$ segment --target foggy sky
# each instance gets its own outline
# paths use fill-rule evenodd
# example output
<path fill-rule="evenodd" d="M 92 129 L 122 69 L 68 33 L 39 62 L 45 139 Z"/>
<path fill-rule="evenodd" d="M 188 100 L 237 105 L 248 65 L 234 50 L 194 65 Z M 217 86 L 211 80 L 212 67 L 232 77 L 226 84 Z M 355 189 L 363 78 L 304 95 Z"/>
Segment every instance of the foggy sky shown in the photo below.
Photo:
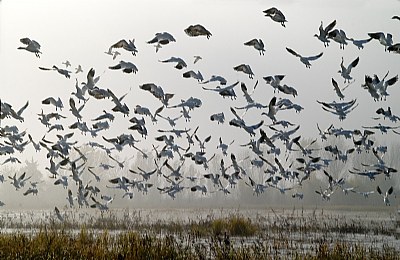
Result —
<path fill-rule="evenodd" d="M 389 78 L 399 73 L 400 55 L 384 52 L 384 47 L 374 40 L 367 44 L 363 50 L 359 50 L 351 43 L 342 51 L 334 41 L 327 49 L 314 36 L 322 20 L 325 25 L 336 19 L 336 28 L 343 29 L 349 38 L 366 39 L 369 32 L 392 32 L 394 44 L 399 42 L 400 22 L 391 18 L 400 7 L 400 2 L 392 0 L 383 2 L 378 0 L 362 1 L 247 1 L 243 0 L 197 1 L 65 1 L 40 0 L 36 1 L 0 1 L 0 98 L 18 109 L 29 99 L 28 109 L 24 112 L 25 122 L 21 123 L 9 120 L 0 124 L 15 124 L 22 130 L 27 129 L 35 139 L 41 138 L 47 130 L 36 119 L 42 108 L 47 112 L 52 112 L 54 108 L 41 105 L 41 100 L 51 96 L 62 98 L 64 105 L 63 114 L 69 115 L 66 125 L 74 122 L 68 111 L 68 100 L 71 92 L 75 90 L 75 78 L 80 82 L 86 81 L 86 74 L 90 68 L 96 68 L 96 75 L 102 75 L 98 86 L 111 89 L 118 97 L 128 92 L 124 100 L 131 109 L 138 104 L 149 107 L 153 111 L 161 105 L 152 95 L 139 89 L 139 85 L 152 82 L 163 87 L 165 92 L 176 93 L 170 103 L 175 104 L 191 96 L 200 98 L 203 102 L 203 107 L 192 112 L 192 121 L 186 124 L 183 119 L 177 123 L 177 128 L 199 128 L 198 134 L 202 139 L 212 133 L 212 150 L 218 143 L 219 136 L 226 142 L 236 139 L 232 152 L 239 150 L 239 145 L 248 142 L 249 136 L 241 129 L 229 127 L 227 122 L 234 117 L 228 107 L 246 105 L 239 87 L 236 91 L 238 97 L 235 101 L 224 99 L 216 93 L 203 91 L 195 80 L 182 78 L 182 73 L 187 70 L 200 70 L 206 80 L 212 75 L 223 75 L 231 85 L 238 80 L 245 83 L 250 90 L 258 79 L 258 85 L 253 99 L 266 105 L 274 95 L 287 98 L 284 94 L 274 94 L 272 89 L 261 77 L 285 73 L 284 83 L 296 88 L 299 94 L 293 101 L 303 106 L 305 110 L 298 114 L 292 110 L 279 112 L 277 117 L 301 125 L 299 133 L 306 137 L 318 137 L 316 122 L 324 129 L 331 124 L 348 129 L 359 129 L 363 126 L 377 125 L 377 121 L 371 119 L 379 107 L 391 107 L 394 114 L 400 114 L 400 82 L 388 90 L 390 94 L 386 102 L 374 102 L 366 90 L 361 88 L 365 76 L 376 74 L 382 78 L 389 70 Z M 332 77 L 343 87 L 343 80 L 338 73 L 342 56 L 346 65 L 359 56 L 361 61 L 351 73 L 355 81 L 344 93 L 347 101 L 356 98 L 359 106 L 341 123 L 336 116 L 323 111 L 316 100 L 330 102 L 338 99 L 331 84 Z M 139 52 L 136 57 L 122 50 L 118 50 L 122 55 L 115 60 L 103 53 L 114 43 L 121 39 L 134 39 Z M 40 71 L 38 67 L 62 66 L 67 59 L 72 63 L 72 72 L 78 64 L 82 65 L 84 72 L 67 79 L 53 71 Z M 111 110 L 112 102 L 89 100 L 83 112 L 84 119 L 88 121 L 100 114 L 102 109 Z M 171 33 L 177 41 L 165 46 L 156 54 L 153 45 L 145 43 L 156 33 L 165 31 Z M 16 50 L 24 36 L 39 41 L 43 53 L 40 59 L 23 50 Z M 263 15 L 262 11 L 275 5 L 283 11 L 288 21 L 285 28 Z M 187 26 L 198 23 L 204 25 L 212 34 L 209 40 L 204 37 L 190 38 L 183 31 Z M 313 62 L 311 69 L 307 69 L 300 61 L 286 51 L 287 46 L 308 57 L 324 51 L 322 58 Z M 136 75 L 109 70 L 108 66 L 116 65 L 119 60 L 131 61 L 140 69 Z M 129 127 L 127 119 L 117 114 L 113 125 L 104 135 L 108 137 L 116 136 Z M 149 138 L 140 143 L 140 147 L 150 150 L 157 129 L 170 129 L 168 123 L 160 120 L 156 126 L 149 126 Z M 172 65 L 157 62 L 172 56 L 182 57 L 189 67 L 178 72 Z M 262 38 L 266 46 L 265 56 L 260 56 L 256 50 L 242 44 L 253 38 Z M 267 125 L 272 122 L 266 117 L 260 117 L 260 111 L 255 109 L 247 112 L 244 119 L 253 125 L 263 119 Z M 36 154 L 30 144 L 22 156 L 29 159 L 33 157 L 41 163 L 47 164 L 44 152 Z M 232 68 L 242 63 L 250 64 L 255 75 L 253 80 Z M 223 126 L 209 120 L 210 114 L 224 112 L 226 121 Z M 392 135 L 383 136 L 377 132 L 375 137 L 387 143 L 397 137 Z M 75 136 L 80 143 L 92 141 L 91 137 Z M 178 110 L 170 110 L 163 113 L 172 117 L 180 115 Z M 193 65 L 193 55 L 200 55 L 204 59 Z M 51 140 L 58 133 L 54 131 L 47 136 Z M 216 87 L 212 83 L 206 87 Z"/>

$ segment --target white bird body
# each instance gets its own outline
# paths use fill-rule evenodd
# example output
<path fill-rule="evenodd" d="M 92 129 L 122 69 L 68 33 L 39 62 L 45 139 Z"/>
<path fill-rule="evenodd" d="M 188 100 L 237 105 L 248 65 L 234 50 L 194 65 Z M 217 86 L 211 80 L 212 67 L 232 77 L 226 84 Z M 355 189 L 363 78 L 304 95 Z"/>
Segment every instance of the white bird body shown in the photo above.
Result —
<path fill-rule="evenodd" d="M 297 53 L 291 49 L 290 48 L 286 48 L 287 51 L 293 55 L 299 58 L 302 63 L 305 64 L 306 68 L 310 68 L 311 66 L 310 60 L 311 61 L 312 61 L 316 60 L 322 56 L 323 54 L 323 52 L 320 53 L 314 56 L 305 57 Z"/>
<path fill-rule="evenodd" d="M 109 69 L 115 70 L 119 70 L 120 69 L 125 73 L 131 73 L 136 74 L 138 70 L 138 69 L 135 64 L 134 64 L 130 62 L 123 61 L 121 60 L 118 64 L 113 66 L 109 66 Z"/>
<path fill-rule="evenodd" d="M 321 23 L 319 27 L 319 35 L 315 34 L 314 37 L 317 37 L 320 41 L 324 43 L 324 47 L 325 47 L 329 46 L 330 40 L 329 42 L 328 36 L 329 32 L 334 28 L 336 24 L 336 19 L 329 24 L 329 25 L 324 28 L 323 26 L 323 22 L 321 20 Z"/>
<path fill-rule="evenodd" d="M 162 45 L 165 45 L 171 42 L 175 42 L 176 41 L 175 39 L 170 33 L 166 32 L 161 32 L 163 33 L 156 33 L 154 38 L 148 41 L 147 43 L 149 44 L 158 43 Z"/>
<path fill-rule="evenodd" d="M 244 45 L 248 46 L 252 46 L 257 50 L 258 50 L 260 55 L 264 55 L 265 50 L 264 48 L 264 44 L 262 40 L 263 39 L 257 39 L 255 38 L 249 41 L 244 43 Z"/>
<path fill-rule="evenodd" d="M 264 14 L 265 12 L 265 16 L 269 16 L 272 20 L 279 23 L 284 27 L 285 27 L 285 22 L 287 22 L 287 21 L 284 15 L 280 10 L 275 7 L 273 7 L 263 11 Z"/>
<path fill-rule="evenodd" d="M 239 65 L 234 67 L 233 69 L 236 71 L 242 72 L 246 74 L 248 74 L 248 75 L 251 80 L 252 78 L 253 80 L 254 74 L 250 66 L 251 65 L 245 64 L 241 64 Z"/>
<path fill-rule="evenodd" d="M 116 58 L 116 54 L 112 52 L 112 49 L 115 48 L 122 48 L 127 51 L 130 52 L 135 56 L 138 51 L 135 45 L 135 39 L 126 41 L 127 40 L 123 39 L 114 44 L 109 48 L 108 52 L 105 53 L 113 55 L 113 60 L 115 55 Z"/>
<path fill-rule="evenodd" d="M 379 194 L 383 196 L 383 202 L 384 202 L 386 206 L 390 206 L 389 195 L 391 195 L 393 192 L 393 186 L 392 186 L 387 190 L 385 194 L 384 195 L 380 188 L 381 187 L 377 186 L 377 190 Z"/>
<path fill-rule="evenodd" d="M 350 84 L 350 80 L 352 80 L 353 79 L 350 74 L 353 68 L 357 66 L 359 62 L 359 57 L 358 57 L 354 60 L 346 67 L 344 65 L 344 60 L 342 56 L 342 60 L 340 66 L 341 66 L 341 70 L 338 71 L 345 80 L 345 82 L 343 83 L 349 82 Z"/>

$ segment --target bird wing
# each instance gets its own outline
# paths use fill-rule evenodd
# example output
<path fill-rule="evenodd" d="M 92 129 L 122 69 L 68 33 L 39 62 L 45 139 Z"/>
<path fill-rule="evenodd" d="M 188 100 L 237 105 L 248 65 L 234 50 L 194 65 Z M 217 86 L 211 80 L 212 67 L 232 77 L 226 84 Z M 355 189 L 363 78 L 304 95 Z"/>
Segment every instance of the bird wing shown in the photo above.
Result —
<path fill-rule="evenodd" d="M 286 46 L 286 50 L 293 55 L 297 57 L 301 57 L 301 55 L 300 55 L 293 50 L 287 47 Z"/>
<path fill-rule="evenodd" d="M 317 55 L 313 56 L 305 57 L 305 59 L 311 61 L 315 60 L 319 58 L 323 55 L 323 52 L 322 52 Z"/>

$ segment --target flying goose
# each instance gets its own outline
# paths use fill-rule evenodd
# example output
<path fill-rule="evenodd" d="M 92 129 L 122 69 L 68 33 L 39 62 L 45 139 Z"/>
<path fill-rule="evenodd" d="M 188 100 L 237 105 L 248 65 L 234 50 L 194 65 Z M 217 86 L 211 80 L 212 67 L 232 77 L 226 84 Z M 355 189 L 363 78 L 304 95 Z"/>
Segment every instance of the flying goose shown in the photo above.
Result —
<path fill-rule="evenodd" d="M 387 190 L 385 194 L 382 193 L 384 192 L 382 192 L 380 187 L 378 185 L 377 188 L 377 192 L 381 195 L 383 195 L 383 202 L 384 202 L 386 206 L 390 206 L 390 202 L 388 196 L 392 194 L 393 192 L 393 186 L 392 186 Z"/>
<path fill-rule="evenodd" d="M 166 32 L 161 32 L 163 33 L 156 33 L 154 38 L 150 39 L 152 40 L 147 41 L 148 44 L 151 44 L 158 43 L 162 45 L 165 45 L 171 42 L 175 42 L 176 41 L 175 39 L 170 33 Z"/>
<path fill-rule="evenodd" d="M 109 69 L 116 70 L 120 69 L 125 73 L 131 73 L 136 74 L 137 70 L 138 72 L 137 66 L 130 62 L 126 62 L 121 60 L 118 64 L 113 66 L 109 66 Z"/>
<path fill-rule="evenodd" d="M 239 84 L 239 81 L 237 81 L 237 82 L 233 84 L 222 88 L 219 86 L 218 86 L 214 89 L 203 87 L 202 88 L 202 89 L 207 90 L 218 92 L 221 96 L 225 98 L 225 97 L 229 97 L 233 99 L 236 99 L 236 94 L 233 88 Z"/>
<path fill-rule="evenodd" d="M 380 44 L 384 46 L 385 50 L 386 51 L 388 47 L 392 46 L 393 42 L 392 38 L 392 34 L 388 33 L 386 33 L 386 35 L 382 32 L 376 32 L 374 33 L 368 33 L 369 36 L 374 39 L 378 40 L 380 43 Z"/>
<path fill-rule="evenodd" d="M 219 112 L 221 113 L 216 113 L 211 115 L 210 118 L 211 121 L 217 121 L 219 125 L 221 123 L 222 125 L 225 121 L 225 117 L 223 112 Z"/>
<path fill-rule="evenodd" d="M 249 185 L 246 181 L 245 184 L 251 187 L 253 191 L 253 195 L 259 196 L 260 194 L 264 193 L 264 192 L 269 186 L 262 183 L 257 183 L 249 176 L 248 178 L 250 182 L 250 184 Z"/>
<path fill-rule="evenodd" d="M 275 116 L 280 108 L 281 106 L 276 104 L 276 97 L 273 97 L 270 101 L 268 107 L 268 112 L 262 112 L 261 116 L 262 115 L 265 115 L 269 117 L 272 121 L 274 124 L 277 120 Z"/>
<path fill-rule="evenodd" d="M 248 74 L 249 78 L 252 79 L 253 79 L 254 74 L 250 66 L 250 65 L 245 64 L 241 64 L 237 66 L 236 65 L 233 69 L 236 71 L 239 71 L 240 73 L 240 71 L 246 74 Z"/>
<path fill-rule="evenodd" d="M 135 39 L 131 40 L 127 40 L 129 41 L 128 43 L 125 39 L 121 39 L 121 40 L 110 46 L 109 50 L 107 54 L 111 54 L 116 55 L 115 53 L 112 53 L 112 49 L 115 48 L 122 48 L 127 51 L 132 53 L 132 55 L 136 56 L 136 54 L 138 51 L 135 45 Z M 115 59 L 114 56 L 113 59 Z"/>
<path fill-rule="evenodd" d="M 395 76 L 387 80 L 386 79 L 386 78 L 389 73 L 389 70 L 384 77 L 380 80 L 377 75 L 374 75 L 373 83 L 375 86 L 381 97 L 381 101 L 384 96 L 384 98 L 385 102 L 388 95 L 387 88 L 390 86 L 394 85 L 398 80 L 398 75 Z"/>
<path fill-rule="evenodd" d="M 347 44 L 347 40 L 351 40 L 346 36 L 346 33 L 341 29 L 336 29 L 328 33 L 328 38 L 329 38 L 333 40 L 338 43 L 339 43 L 340 49 L 344 49 Z"/>
<path fill-rule="evenodd" d="M 359 50 L 364 48 L 364 45 L 372 40 L 371 36 L 370 38 L 366 39 L 356 40 L 352 38 L 349 39 Z"/>
<path fill-rule="evenodd" d="M 64 216 L 61 215 L 60 211 L 56 206 L 54 210 L 56 215 L 56 216 L 59 221 L 64 222 Z"/>
<path fill-rule="evenodd" d="M 58 68 L 56 65 L 53 65 L 52 68 L 40 67 L 39 68 L 39 69 L 48 71 L 51 70 L 55 70 L 62 75 L 63 75 L 67 78 L 70 78 L 70 73 L 72 73 L 72 72 L 67 70 Z"/>
<path fill-rule="evenodd" d="M 334 90 L 341 101 L 342 100 L 343 100 L 345 96 L 343 95 L 342 91 L 339 87 L 337 83 L 334 79 L 333 77 L 331 80 L 331 81 L 334 88 Z"/>
<path fill-rule="evenodd" d="M 81 72 L 83 72 L 82 66 L 80 65 L 79 64 L 77 68 L 75 68 L 75 74 L 77 74 Z"/>
<path fill-rule="evenodd" d="M 81 89 L 78 84 L 78 80 L 76 78 L 76 85 L 75 83 L 76 92 L 71 92 L 71 95 L 73 95 L 77 98 L 79 103 L 82 99 L 85 104 L 89 99 L 88 97 L 87 100 L 84 96 L 87 90 L 87 89 L 84 85 Z"/>
<path fill-rule="evenodd" d="M 268 84 L 272 86 L 274 90 L 274 94 L 277 89 L 279 90 L 280 84 L 280 82 L 284 79 L 285 75 L 276 75 L 272 76 L 267 76 L 262 78 L 266 81 L 266 84 Z"/>
<path fill-rule="evenodd" d="M 390 52 L 394 51 L 392 52 L 399 54 L 400 54 L 400 43 L 395 43 L 397 44 L 394 44 L 388 47 L 387 50 Z"/>
<path fill-rule="evenodd" d="M 396 115 L 392 114 L 391 107 L 388 107 L 387 110 L 385 110 L 381 107 L 375 111 L 379 115 L 383 115 L 383 119 L 388 118 L 389 118 L 390 121 L 395 122 L 399 121 L 400 119 L 400 117 Z M 376 119 L 375 117 L 374 119 Z"/>
<path fill-rule="evenodd" d="M 339 103 L 335 102 L 336 101 L 330 103 L 322 102 L 317 100 L 317 102 L 323 106 L 322 108 L 326 111 L 339 116 L 339 120 L 343 120 L 346 118 L 347 114 L 354 110 L 358 105 L 358 102 L 356 105 L 356 100 L 358 99 L 354 99 L 348 102 L 343 102 Z"/>
<path fill-rule="evenodd" d="M 40 54 L 42 53 L 40 50 L 40 45 L 37 41 L 29 39 L 30 38 L 22 38 L 21 37 L 20 42 L 27 46 L 23 47 L 18 47 L 18 49 L 23 49 L 33 53 L 37 56 L 36 57 L 40 58 Z"/>
<path fill-rule="evenodd" d="M 227 81 L 224 77 L 217 75 L 212 75 L 210 79 L 202 82 L 199 84 L 206 84 L 212 82 L 219 82 L 219 84 L 224 85 L 228 84 L 227 83 Z"/>
<path fill-rule="evenodd" d="M 169 102 L 170 99 L 174 97 L 174 94 L 170 93 L 165 93 L 162 87 L 157 85 L 153 83 L 146 83 L 144 84 L 139 86 L 140 89 L 150 92 L 153 96 L 160 100 L 161 102 L 164 106 L 168 106 Z M 161 111 L 161 110 L 157 112 L 160 113 Z"/>
<path fill-rule="evenodd" d="M 244 45 L 248 46 L 252 46 L 257 50 L 258 50 L 260 55 L 264 55 L 265 50 L 264 48 L 264 44 L 262 40 L 261 39 L 257 39 L 255 38 L 249 41 L 244 43 Z"/>
<path fill-rule="evenodd" d="M 253 136 L 255 135 L 254 130 L 256 130 L 261 127 L 264 123 L 264 120 L 262 120 L 258 123 L 253 125 L 247 125 L 245 121 L 244 121 L 242 117 L 240 117 L 234 109 L 232 106 L 230 109 L 232 113 L 236 118 L 230 120 L 229 125 L 237 127 L 242 128 L 248 133 L 251 135 L 249 136 Z"/>
<path fill-rule="evenodd" d="M 352 69 L 358 65 L 359 61 L 359 57 L 358 57 L 350 63 L 347 67 L 347 68 L 343 65 L 344 61 L 343 56 L 342 59 L 340 66 L 341 66 L 341 70 L 338 71 L 345 80 L 344 83 L 349 82 L 350 84 L 350 80 L 354 79 L 350 76 L 350 74 Z"/>
<path fill-rule="evenodd" d="M 63 107 L 64 107 L 62 102 L 59 96 L 57 100 L 56 99 L 52 97 L 49 97 L 45 99 L 42 102 L 42 104 L 46 104 L 47 105 L 51 104 L 51 105 L 55 106 L 57 112 L 58 107 L 61 111 Z"/>
<path fill-rule="evenodd" d="M 182 74 L 184 78 L 193 78 L 197 80 L 198 82 L 202 82 L 204 79 L 200 71 L 197 72 L 197 73 L 192 70 L 191 70 L 189 71 L 188 71 Z"/>
<path fill-rule="evenodd" d="M 286 46 L 286 50 L 293 55 L 299 58 L 302 63 L 305 64 L 306 68 L 310 68 L 311 66 L 310 61 L 313 61 L 319 58 L 323 55 L 323 52 L 319 53 L 318 55 L 306 57 L 302 56 L 291 49 L 287 47 Z"/>
<path fill-rule="evenodd" d="M 229 146 L 233 144 L 235 140 L 233 140 L 228 144 L 223 143 L 222 139 L 223 138 L 219 137 L 219 143 L 217 147 L 217 149 L 221 149 L 223 155 L 226 156 L 227 156 L 227 150 L 229 147 Z"/>
<path fill-rule="evenodd" d="M 330 40 L 329 42 L 328 36 L 329 32 L 334 28 L 336 24 L 336 19 L 329 24 L 329 25 L 324 28 L 323 29 L 323 24 L 322 20 L 321 23 L 319 27 L 319 34 L 314 34 L 314 37 L 317 37 L 320 41 L 324 43 L 324 47 L 325 47 L 329 46 Z"/>
<path fill-rule="evenodd" d="M 269 17 L 274 21 L 280 23 L 284 28 L 285 26 L 285 22 L 287 22 L 284 15 L 280 10 L 275 7 L 274 7 L 267 9 L 263 11 L 264 15 Z"/>
<path fill-rule="evenodd" d="M 164 63 L 173 62 L 171 63 L 176 63 L 175 68 L 181 70 L 182 68 L 186 68 L 187 66 L 186 62 L 181 58 L 177 57 L 171 57 L 171 58 L 164 60 L 160 60 L 158 61 Z"/>
<path fill-rule="evenodd" d="M 202 57 L 198 55 L 193 56 L 194 58 L 194 59 L 193 63 L 196 64 L 200 59 L 201 61 Z"/>
<path fill-rule="evenodd" d="M 203 25 L 197 24 L 195 25 L 191 25 L 187 27 L 184 31 L 188 36 L 192 37 L 203 36 L 203 35 L 207 37 L 208 40 L 212 35 Z"/>
<path fill-rule="evenodd" d="M 61 63 L 64 64 L 66 67 L 67 68 L 71 66 L 71 64 L 69 60 L 67 60 L 64 62 Z"/>

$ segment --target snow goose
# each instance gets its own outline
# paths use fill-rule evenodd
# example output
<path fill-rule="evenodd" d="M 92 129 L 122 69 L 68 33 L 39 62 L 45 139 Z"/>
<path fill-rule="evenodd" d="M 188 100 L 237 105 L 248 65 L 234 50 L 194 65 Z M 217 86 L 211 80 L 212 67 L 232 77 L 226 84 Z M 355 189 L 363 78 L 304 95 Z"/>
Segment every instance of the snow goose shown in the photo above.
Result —
<path fill-rule="evenodd" d="M 250 65 L 245 64 L 241 64 L 239 65 L 234 67 L 233 69 L 236 71 L 243 72 L 243 73 L 248 74 L 249 78 L 253 80 L 254 74 L 250 66 Z"/>
<path fill-rule="evenodd" d="M 248 46 L 252 46 L 257 50 L 258 50 L 260 55 L 264 55 L 265 50 L 264 48 L 264 44 L 262 40 L 260 39 L 255 39 L 257 38 L 253 39 L 249 41 L 244 43 L 244 45 Z"/>
<path fill-rule="evenodd" d="M 191 25 L 187 27 L 184 31 L 188 36 L 193 37 L 202 36 L 206 36 L 208 40 L 212 35 L 203 25 L 197 24 L 195 25 Z"/>
<path fill-rule="evenodd" d="M 257 183 L 249 176 L 248 178 L 250 182 L 250 184 L 249 185 L 246 181 L 245 184 L 252 188 L 253 192 L 253 195 L 259 196 L 261 194 L 265 192 L 265 191 L 269 186 L 262 183 Z"/>
<path fill-rule="evenodd" d="M 267 116 L 271 119 L 274 124 L 277 120 L 275 116 L 277 113 L 280 107 L 281 106 L 277 106 L 276 101 L 276 97 L 273 97 L 270 101 L 268 107 L 268 111 L 267 113 L 263 112 L 262 111 L 262 115 L 266 115 Z"/>
<path fill-rule="evenodd" d="M 171 42 L 175 42 L 176 41 L 175 39 L 170 33 L 166 32 L 161 32 L 163 33 L 156 33 L 154 38 L 146 42 L 149 44 L 160 43 L 158 44 L 165 45 Z"/>
<path fill-rule="evenodd" d="M 336 29 L 328 33 L 328 38 L 332 39 L 333 40 L 338 43 L 339 43 L 340 49 L 344 49 L 347 44 L 347 40 L 351 40 L 346 36 L 346 34 L 343 30 L 339 29 Z"/>
<path fill-rule="evenodd" d="M 382 134 L 387 134 L 389 129 L 390 130 L 391 130 L 399 128 L 400 126 L 391 126 L 383 125 L 380 123 L 377 124 L 379 125 L 371 126 L 361 126 L 365 129 L 375 129 L 379 130 Z"/>
<path fill-rule="evenodd" d="M 175 68 L 181 70 L 182 68 L 186 68 L 187 66 L 186 62 L 181 58 L 177 57 L 171 57 L 171 58 L 164 60 L 159 60 L 159 62 L 166 63 L 173 62 L 171 63 L 176 63 Z"/>
<path fill-rule="evenodd" d="M 27 46 L 23 47 L 18 47 L 18 49 L 23 49 L 30 52 L 34 53 L 36 56 L 36 57 L 40 58 L 40 54 L 42 53 L 40 50 L 40 45 L 37 41 L 29 39 L 30 38 L 22 38 L 21 37 L 20 42 Z"/>
<path fill-rule="evenodd" d="M 127 51 L 132 53 L 132 55 L 136 56 L 136 54 L 138 51 L 135 45 L 135 39 L 131 40 L 127 40 L 129 41 L 128 43 L 125 39 L 121 39 L 121 40 L 112 45 L 111 46 L 107 54 L 111 54 L 115 55 L 112 51 L 113 48 L 122 48 Z M 114 57 L 113 58 L 114 60 Z"/>
<path fill-rule="evenodd" d="M 54 211 L 58 220 L 62 222 L 64 222 L 64 216 L 61 215 L 60 211 L 56 206 L 54 210 Z"/>
<path fill-rule="evenodd" d="M 188 71 L 184 73 L 183 72 L 183 77 L 186 78 L 193 78 L 197 80 L 198 82 L 202 82 L 204 79 L 200 71 L 197 72 L 197 73 L 192 70 L 191 70 L 189 71 Z"/>
<path fill-rule="evenodd" d="M 170 93 L 165 93 L 162 87 L 157 85 L 153 83 L 146 83 L 144 84 L 139 86 L 140 89 L 150 92 L 153 96 L 160 100 L 164 106 L 168 106 L 169 102 L 170 99 L 174 97 L 174 94 Z M 161 111 L 161 110 L 157 112 L 160 113 Z"/>
<path fill-rule="evenodd" d="M 366 75 L 365 74 L 364 84 L 360 85 L 365 89 L 367 89 L 369 93 L 374 100 L 374 101 L 378 101 L 380 98 L 380 96 L 377 89 L 375 87 L 373 80 L 370 76 Z"/>
<path fill-rule="evenodd" d="M 210 79 L 202 82 L 199 84 L 206 84 L 212 82 L 219 82 L 219 84 L 224 85 L 228 84 L 227 83 L 227 80 L 223 77 L 219 75 L 212 75 Z"/>
<path fill-rule="evenodd" d="M 392 38 L 392 34 L 388 33 L 385 36 L 385 33 L 381 32 L 376 32 L 374 33 L 368 33 L 369 36 L 374 39 L 378 40 L 380 43 L 380 44 L 384 46 L 385 50 L 386 51 L 388 47 L 392 46 L 393 42 Z"/>
<path fill-rule="evenodd" d="M 373 84 L 374 82 L 375 87 L 381 96 L 381 100 L 384 97 L 385 102 L 388 95 L 387 88 L 390 86 L 394 85 L 398 80 L 398 75 L 395 76 L 387 80 L 386 79 L 386 78 L 389 73 L 389 71 L 388 71 L 381 81 L 376 74 L 375 76 L 374 74 Z"/>
<path fill-rule="evenodd" d="M 268 84 L 272 86 L 274 90 L 274 94 L 277 88 L 279 90 L 280 82 L 284 79 L 285 75 L 275 75 L 273 76 L 267 76 L 262 78 L 266 81 L 266 84 Z"/>
<path fill-rule="evenodd" d="M 61 63 L 64 64 L 66 67 L 67 68 L 71 66 L 71 64 L 69 60 L 67 60 L 64 62 Z"/>
<path fill-rule="evenodd" d="M 130 62 L 126 62 L 121 60 L 118 64 L 113 66 L 109 66 L 109 69 L 115 70 L 119 70 L 120 69 L 125 73 L 131 73 L 136 74 L 137 70 L 138 72 L 137 66 Z"/>
<path fill-rule="evenodd" d="M 342 100 L 343 100 L 345 96 L 343 94 L 337 83 L 334 79 L 333 77 L 331 80 L 331 81 L 334 88 L 334 90 L 341 101 Z"/>
<path fill-rule="evenodd" d="M 396 115 L 392 114 L 391 107 L 388 107 L 387 110 L 385 110 L 381 107 L 375 111 L 379 115 L 383 115 L 384 120 L 385 118 L 389 118 L 390 121 L 395 122 L 399 121 L 400 119 L 400 117 Z M 376 119 L 375 117 L 374 119 Z"/>
<path fill-rule="evenodd" d="M 77 68 L 75 68 L 75 74 L 77 74 L 81 72 L 83 72 L 82 66 L 80 65 L 79 64 Z"/>
<path fill-rule="evenodd" d="M 162 114 L 158 114 L 159 117 L 167 121 L 168 121 L 168 122 L 171 127 L 175 127 L 176 125 L 176 121 L 183 117 L 183 115 L 182 114 L 176 117 L 172 118 L 169 116 L 166 117 L 161 115 Z"/>
<path fill-rule="evenodd" d="M 399 54 L 400 54 L 400 43 L 395 43 L 397 44 L 393 44 L 393 45 L 388 47 L 387 50 L 390 52 L 394 51 L 392 52 Z"/>
<path fill-rule="evenodd" d="M 76 92 L 71 92 L 71 95 L 73 95 L 77 98 L 79 103 L 80 103 L 81 99 L 85 104 L 87 102 L 89 98 L 87 99 L 86 100 L 84 96 L 87 89 L 84 85 L 84 87 L 80 88 L 78 84 L 78 80 L 76 78 L 76 85 L 75 83 Z"/>
<path fill-rule="evenodd" d="M 190 187 L 190 189 L 192 192 L 201 191 L 202 196 L 203 195 L 207 195 L 208 190 L 206 186 L 204 184 L 202 185 L 197 185 Z M 214 192 L 209 192 L 212 193 Z"/>
<path fill-rule="evenodd" d="M 284 15 L 280 10 L 275 7 L 273 7 L 263 11 L 264 15 L 269 17 L 274 21 L 280 23 L 284 28 L 285 26 L 285 22 L 287 22 L 287 21 Z"/>
<path fill-rule="evenodd" d="M 305 57 L 297 53 L 293 50 L 291 49 L 286 47 L 286 50 L 293 55 L 299 58 L 302 63 L 305 64 L 306 68 L 310 68 L 311 66 L 310 61 L 313 61 L 319 58 L 323 55 L 323 52 L 322 52 L 317 55 L 313 56 Z"/>
<path fill-rule="evenodd" d="M 194 55 L 196 56 L 193 56 L 194 60 L 193 63 L 196 64 L 200 59 L 201 61 L 202 57 L 198 55 Z"/>
<path fill-rule="evenodd" d="M 59 96 L 57 100 L 56 99 L 52 97 L 49 97 L 45 99 L 42 102 L 42 104 L 46 104 L 47 105 L 51 104 L 51 105 L 55 106 L 57 112 L 57 109 L 63 110 L 61 109 L 64 107 L 62 102 Z"/>
<path fill-rule="evenodd" d="M 228 149 L 230 145 L 232 145 L 235 140 L 233 140 L 228 144 L 223 143 L 222 139 L 223 138 L 219 137 L 219 143 L 217 147 L 217 149 L 221 149 L 223 155 L 226 156 L 227 156 L 227 149 Z"/>
<path fill-rule="evenodd" d="M 233 84 L 222 88 L 219 86 L 218 86 L 214 89 L 202 87 L 204 90 L 208 90 L 218 92 L 221 96 L 225 98 L 226 97 L 231 97 L 232 99 L 236 99 L 236 94 L 233 88 L 239 84 L 239 81 L 237 81 L 237 82 Z"/>
<path fill-rule="evenodd" d="M 349 39 L 359 50 L 364 48 L 364 45 L 372 40 L 371 36 L 370 38 L 366 39 L 356 40 L 352 38 Z"/>
<path fill-rule="evenodd" d="M 343 56 L 342 59 L 340 66 L 341 66 L 341 70 L 338 71 L 345 80 L 344 83 L 349 82 L 350 84 L 350 80 L 354 79 L 350 76 L 350 74 L 352 69 L 358 65 L 359 61 L 359 57 L 358 57 L 350 63 L 347 67 L 347 68 L 343 65 L 344 61 Z"/>
<path fill-rule="evenodd" d="M 378 185 L 377 187 L 377 192 L 381 195 L 383 195 L 383 202 L 384 202 L 386 206 L 390 206 L 390 202 L 388 197 L 393 193 L 393 186 L 392 186 L 387 190 L 385 194 L 384 195 L 380 187 Z"/>
<path fill-rule="evenodd" d="M 317 37 L 320 41 L 324 43 L 324 47 L 330 46 L 329 45 L 330 42 L 328 38 L 327 38 L 330 31 L 334 28 L 336 24 L 336 19 L 329 24 L 329 25 L 324 28 L 323 26 L 323 22 L 321 20 L 321 23 L 319 27 L 319 34 L 314 34 L 314 37 Z"/>
<path fill-rule="evenodd" d="M 219 112 L 221 113 L 216 113 L 211 115 L 210 118 L 211 121 L 217 121 L 219 125 L 221 123 L 222 125 L 225 121 L 225 117 L 223 112 Z"/>
<path fill-rule="evenodd" d="M 55 65 L 53 65 L 52 68 L 40 67 L 39 68 L 39 69 L 48 71 L 53 70 L 55 70 L 62 75 L 63 75 L 67 78 L 70 78 L 70 73 L 72 72 L 64 69 L 59 68 Z"/>
<path fill-rule="evenodd" d="M 348 102 L 343 102 L 339 103 L 335 102 L 336 101 L 329 103 L 318 101 L 316 102 L 324 106 L 322 108 L 326 111 L 339 116 L 339 120 L 344 120 L 349 113 L 355 109 L 358 105 L 358 103 L 356 104 L 357 99 L 354 99 Z"/>

